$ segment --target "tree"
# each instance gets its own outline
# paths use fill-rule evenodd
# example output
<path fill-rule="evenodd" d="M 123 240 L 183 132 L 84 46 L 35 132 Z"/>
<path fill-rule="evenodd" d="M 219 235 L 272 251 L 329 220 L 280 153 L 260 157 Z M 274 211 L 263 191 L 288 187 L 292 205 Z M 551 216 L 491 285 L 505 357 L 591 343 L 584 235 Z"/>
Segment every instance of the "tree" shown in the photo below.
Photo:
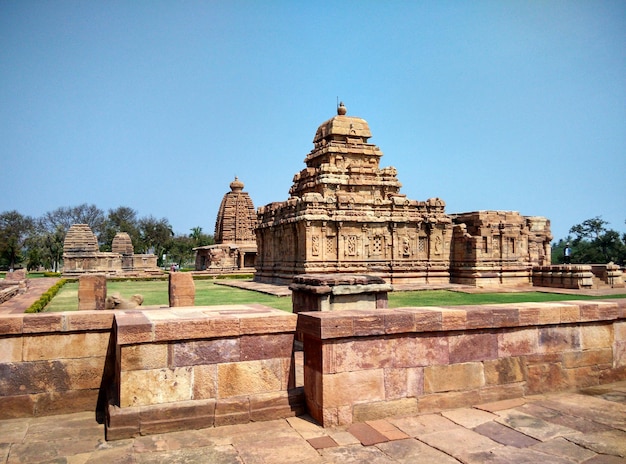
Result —
<path fill-rule="evenodd" d="M 176 235 L 171 240 L 168 249 L 169 261 L 177 263 L 182 267 L 185 267 L 191 263 L 193 258 L 193 238 L 183 235 Z"/>
<path fill-rule="evenodd" d="M 189 236 L 192 240 L 193 248 L 203 246 L 214 244 L 214 236 L 202 233 L 202 227 L 198 226 L 190 229 L 191 232 Z"/>
<path fill-rule="evenodd" d="M 134 246 L 140 243 L 141 236 L 140 234 L 136 211 L 129 207 L 121 206 L 117 208 L 109 210 L 104 226 L 103 232 L 99 237 L 102 251 L 111 251 L 112 243 L 115 236 L 118 232 L 124 232 L 128 233 Z"/>
<path fill-rule="evenodd" d="M 105 219 L 104 212 L 95 206 L 84 203 L 80 205 L 72 207 L 60 207 L 51 212 L 46 212 L 40 221 L 43 228 L 50 233 L 54 233 L 62 229 L 66 234 L 72 224 L 88 224 L 91 229 L 96 235 L 100 234 L 104 231 Z"/>
<path fill-rule="evenodd" d="M 163 218 L 158 220 L 151 216 L 139 219 L 140 243 L 137 248 L 146 253 L 154 253 L 157 257 L 157 265 L 160 266 L 164 265 L 163 260 L 163 254 L 170 243 L 174 234 L 172 228 L 167 219 Z"/>
<path fill-rule="evenodd" d="M 597 216 L 574 226 L 569 231 L 577 236 L 572 240 L 573 258 L 574 262 L 587 264 L 594 263 L 598 264 L 611 262 L 622 264 L 626 261 L 626 234 L 620 238 L 619 232 L 606 228 L 610 224 Z"/>
<path fill-rule="evenodd" d="M 16 265 L 21 263 L 23 259 L 23 254 L 26 240 L 34 228 L 34 222 L 32 218 L 28 216 L 23 216 L 17 210 L 0 213 L 0 261 L 11 269 L 14 269 Z"/>

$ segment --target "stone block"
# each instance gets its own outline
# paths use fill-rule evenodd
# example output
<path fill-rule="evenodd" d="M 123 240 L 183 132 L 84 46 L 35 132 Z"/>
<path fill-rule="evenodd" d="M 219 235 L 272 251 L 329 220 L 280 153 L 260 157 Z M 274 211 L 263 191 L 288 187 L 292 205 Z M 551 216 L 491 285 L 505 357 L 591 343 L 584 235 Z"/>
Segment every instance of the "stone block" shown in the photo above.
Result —
<path fill-rule="evenodd" d="M 229 398 L 221 398 L 216 401 L 214 422 L 215 426 L 232 425 L 250 422 L 250 405 L 248 396 L 243 397 Z"/>
<path fill-rule="evenodd" d="M 250 409 L 250 419 L 255 422 L 260 421 L 266 421 L 284 418 L 294 416 L 298 413 L 304 411 L 304 400 L 302 392 L 290 394 L 286 391 L 282 391 L 263 394 L 251 395 L 249 399 Z"/>
<path fill-rule="evenodd" d="M 83 332 L 79 333 L 67 333 L 44 335 L 36 335 L 23 338 L 23 361 L 51 360 L 96 357 L 105 357 L 107 350 L 109 341 L 110 333 L 106 332 Z"/>
<path fill-rule="evenodd" d="M 154 330 L 152 322 L 140 311 L 126 311 L 116 313 L 114 325 L 116 336 L 116 343 L 119 345 L 149 342 L 154 340 Z"/>
<path fill-rule="evenodd" d="M 183 367 L 185 368 L 167 369 L 137 370 L 121 372 L 120 379 L 120 407 L 138 406 L 192 400 L 192 367 Z"/>
<path fill-rule="evenodd" d="M 188 273 L 181 273 L 175 272 L 169 274 L 169 307 L 178 307 L 195 306 L 195 286 L 192 274 Z"/>
<path fill-rule="evenodd" d="M 402 337 L 390 340 L 390 345 L 385 349 L 391 354 L 391 367 L 417 367 L 438 364 L 449 364 L 449 348 L 447 336 L 443 334 L 435 334 L 433 335 L 416 335 L 409 337 Z"/>
<path fill-rule="evenodd" d="M 99 392 L 99 388 L 94 389 L 82 390 L 50 391 L 34 395 L 35 407 L 34 415 L 37 416 L 74 413 L 84 411 L 92 411 L 96 409 Z"/>
<path fill-rule="evenodd" d="M 280 359 L 269 359 L 265 360 L 260 360 L 243 362 L 218 364 L 218 386 L 217 397 L 221 399 L 238 396 L 279 391 L 286 379 L 283 379 L 284 375 L 282 364 Z"/>
<path fill-rule="evenodd" d="M 606 348 L 612 347 L 614 337 L 613 330 L 613 324 L 609 323 L 610 324 L 603 324 L 599 325 L 595 324 L 591 325 L 580 325 L 580 348 L 583 350 L 588 350 Z"/>
<path fill-rule="evenodd" d="M 286 358 L 291 357 L 293 348 L 294 336 L 291 332 L 286 334 L 252 335 L 254 336 L 242 335 L 240 339 L 241 355 L 241 361 L 247 361 L 277 358 Z"/>
<path fill-rule="evenodd" d="M 498 356 L 503 358 L 507 357 L 534 354 L 538 352 L 538 347 L 539 343 L 538 338 L 538 332 L 537 328 L 530 328 L 526 329 L 514 329 L 505 331 L 498 333 Z"/>
<path fill-rule="evenodd" d="M 358 403 L 381 401 L 385 400 L 384 379 L 384 369 L 371 369 L 352 372 L 345 372 L 323 376 L 322 380 L 323 408 L 347 406 Z"/>
<path fill-rule="evenodd" d="M 491 360 L 488 360 L 483 363 L 484 367 L 485 380 L 487 385 L 500 385 L 524 381 L 525 377 L 524 372 L 524 365 L 520 357 L 508 357 Z"/>
<path fill-rule="evenodd" d="M 0 364 L 0 396 L 15 396 L 25 394 L 34 394 L 49 391 L 63 391 L 69 389 L 69 381 L 64 364 L 60 361 L 45 361 L 6 363 Z"/>
<path fill-rule="evenodd" d="M 107 441 L 136 437 L 140 435 L 140 424 L 139 407 L 129 408 L 122 408 L 108 403 L 106 411 L 105 432 L 105 437 Z"/>
<path fill-rule="evenodd" d="M 219 338 L 208 340 L 199 340 L 172 344 L 170 348 L 171 352 L 171 363 L 172 367 L 192 366 L 205 364 L 228 363 L 235 362 L 240 360 L 240 338 Z"/>
<path fill-rule="evenodd" d="M 121 371 L 137 370 L 158 369 L 168 367 L 168 344 L 140 344 L 138 345 L 122 345 L 120 349 Z"/>
<path fill-rule="evenodd" d="M 449 343 L 449 363 L 460 363 L 472 361 L 480 361 L 498 358 L 498 339 L 497 334 L 488 332 L 468 332 L 457 335 L 451 335 L 448 337 Z"/>
<path fill-rule="evenodd" d="M 104 310 L 105 306 L 107 291 L 107 283 L 105 275 L 95 274 L 87 274 L 89 275 L 84 275 L 79 278 L 78 301 L 78 310 Z"/>
<path fill-rule="evenodd" d="M 418 412 L 418 402 L 417 398 L 403 398 L 399 399 L 353 405 L 353 422 L 361 423 L 367 421 L 371 421 L 390 417 L 416 415 Z"/>
<path fill-rule="evenodd" d="M 385 311 L 383 315 L 384 319 L 385 333 L 390 334 L 406 333 L 415 331 L 415 319 L 411 313 L 396 311 Z"/>
<path fill-rule="evenodd" d="M 140 408 L 140 428 L 142 434 L 150 434 L 172 432 L 182 430 L 197 429 L 210 427 L 214 425 L 216 402 L 214 399 L 209 400 L 195 401 L 184 401 L 175 403 L 144 406 Z"/>
<path fill-rule="evenodd" d="M 65 321 L 65 330 L 69 331 L 98 330 L 110 330 L 112 329 L 115 313 L 111 311 L 82 311 L 80 312 L 67 312 L 63 314 Z"/>
<path fill-rule="evenodd" d="M 22 337 L 6 337 L 4 338 L 0 338 L 0 363 L 11 363 L 18 362 L 22 361 L 22 349 L 23 341 Z"/>
<path fill-rule="evenodd" d="M 581 322 L 590 321 L 613 320 L 618 318 L 619 310 L 618 306 L 615 302 L 591 301 L 586 300 L 578 303 L 580 307 L 581 315 Z"/>
<path fill-rule="evenodd" d="M 473 306 L 466 307 L 466 318 L 467 320 L 466 325 L 467 329 L 471 329 L 490 328 L 494 326 L 494 315 L 492 310 L 484 308 Z"/>
<path fill-rule="evenodd" d="M 24 315 L 18 315 L 0 314 L 0 335 L 4 335 L 21 334 L 23 326 L 23 319 Z"/>
<path fill-rule="evenodd" d="M 527 394 L 534 394 L 562 390 L 569 388 L 567 377 L 564 374 L 561 363 L 544 363 L 528 365 L 527 384 Z"/>
<path fill-rule="evenodd" d="M 380 338 L 363 338 L 324 346 L 324 360 L 323 373 L 326 374 L 344 372 L 351 372 L 369 369 L 391 367 L 393 364 L 394 350 L 390 348 L 395 340 L 391 340 Z"/>
<path fill-rule="evenodd" d="M 479 388 L 485 385 L 485 380 L 483 364 L 478 362 L 469 363 L 428 366 L 424 368 L 424 394 L 445 392 L 470 390 Z"/>
<path fill-rule="evenodd" d="M 385 397 L 387 401 L 407 397 L 407 369 L 393 368 L 384 369 L 384 375 Z"/>
<path fill-rule="evenodd" d="M 197 365 L 192 367 L 193 383 L 193 400 L 216 398 L 217 394 L 218 377 L 217 376 L 217 364 L 212 364 L 210 365 Z"/>
<path fill-rule="evenodd" d="M 526 393 L 525 382 L 519 382 L 517 383 L 512 383 L 500 385 L 493 385 L 484 387 L 479 390 L 480 402 L 483 403 L 491 403 L 499 401 L 524 397 Z"/>
<path fill-rule="evenodd" d="M 30 417 L 34 416 L 34 396 L 27 394 L 21 394 L 19 395 L 0 395 L 0 420 L 13 419 L 13 418 Z"/>
<path fill-rule="evenodd" d="M 610 348 L 601 348 L 599 349 L 593 349 L 582 351 L 566 352 L 562 354 L 562 358 L 563 366 L 568 369 L 586 366 L 611 365 L 613 362 L 613 350 Z"/>
<path fill-rule="evenodd" d="M 386 333 L 385 332 L 384 316 L 380 314 L 355 314 L 353 317 L 353 335 L 358 336 L 378 335 Z"/>
<path fill-rule="evenodd" d="M 64 369 L 67 375 L 68 379 L 67 385 L 69 390 L 76 390 L 99 389 L 101 385 L 103 370 L 104 372 L 105 356 L 100 357 L 82 358 L 68 360 L 63 360 Z"/>
<path fill-rule="evenodd" d="M 59 332 L 63 331 L 63 319 L 62 314 L 58 313 L 52 314 L 45 314 L 39 313 L 37 314 L 24 314 L 23 325 L 23 333 Z"/>
<path fill-rule="evenodd" d="M 538 353 L 561 353 L 565 351 L 578 351 L 581 347 L 580 327 L 576 326 L 558 326 L 554 327 L 540 327 L 538 330 Z"/>
<path fill-rule="evenodd" d="M 407 397 L 419 397 L 423 395 L 424 391 L 424 367 L 418 367 L 416 368 L 407 368 Z"/>
<path fill-rule="evenodd" d="M 480 402 L 480 395 L 478 390 L 471 390 L 469 391 L 461 391 L 440 393 L 426 394 L 418 399 L 418 408 L 420 413 L 429 413 L 442 411 L 448 409 L 452 409 L 470 406 Z"/>
<path fill-rule="evenodd" d="M 446 308 L 436 308 L 441 311 L 442 319 L 442 330 L 447 331 L 460 330 L 464 330 L 467 324 L 467 320 L 466 311 L 462 309 Z"/>
<path fill-rule="evenodd" d="M 241 334 L 265 334 L 291 332 L 295 331 L 298 315 L 286 313 L 282 311 L 258 305 L 258 308 L 264 308 L 264 310 L 258 310 L 257 312 L 246 315 L 240 315 L 239 325 Z"/>

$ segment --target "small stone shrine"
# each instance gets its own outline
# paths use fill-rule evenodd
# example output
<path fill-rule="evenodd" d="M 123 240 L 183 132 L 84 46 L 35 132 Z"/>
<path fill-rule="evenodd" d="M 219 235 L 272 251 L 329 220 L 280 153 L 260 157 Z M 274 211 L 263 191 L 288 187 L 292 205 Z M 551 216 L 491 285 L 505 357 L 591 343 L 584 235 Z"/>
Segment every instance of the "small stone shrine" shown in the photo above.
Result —
<path fill-rule="evenodd" d="M 336 273 L 363 274 L 380 277 L 389 283 L 402 285 L 460 283 L 479 286 L 530 284 L 533 265 L 550 264 L 550 235 L 549 220 L 538 217 L 525 217 L 516 212 L 486 211 L 453 215 L 446 214 L 444 201 L 436 197 L 423 201 L 408 199 L 401 191 L 395 167 L 379 167 L 382 151 L 368 141 L 372 134 L 365 119 L 349 116 L 342 102 L 336 116 L 319 125 L 313 141 L 315 147 L 305 158 L 306 168 L 295 175 L 288 200 L 269 204 L 258 209 L 256 281 L 271 283 L 290 283 L 295 275 Z"/>
<path fill-rule="evenodd" d="M 231 191 L 224 195 L 217 216 L 215 230 L 215 244 L 201 247 L 194 248 L 196 255 L 195 267 L 196 271 L 222 272 L 241 271 L 254 272 L 257 249 L 254 231 L 257 220 L 254 205 L 248 193 L 243 191 L 244 185 L 237 177 L 230 184 Z"/>
<path fill-rule="evenodd" d="M 93 273 L 101 273 L 107 275 L 131 275 L 135 276 L 161 274 L 161 270 L 157 266 L 157 257 L 152 254 L 135 254 L 129 234 L 122 232 L 117 233 L 113 240 L 111 252 L 103 252 L 99 251 L 97 238 L 87 224 L 73 224 L 66 235 L 64 243 L 63 260 L 64 264 L 63 271 L 63 276 L 78 276 Z"/>

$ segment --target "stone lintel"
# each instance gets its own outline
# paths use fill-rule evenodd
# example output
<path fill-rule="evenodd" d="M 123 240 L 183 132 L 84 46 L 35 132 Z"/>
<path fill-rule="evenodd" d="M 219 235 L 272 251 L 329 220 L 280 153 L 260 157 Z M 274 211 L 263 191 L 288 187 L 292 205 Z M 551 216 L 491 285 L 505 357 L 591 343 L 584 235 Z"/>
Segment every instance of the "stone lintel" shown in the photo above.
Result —
<path fill-rule="evenodd" d="M 297 316 L 280 310 L 260 305 L 227 305 L 229 306 L 195 307 L 183 307 L 154 310 L 131 310 L 115 313 L 118 335 L 117 344 L 122 345 L 151 342 L 162 342 L 180 340 L 200 339 L 255 334 L 275 334 L 295 331 Z"/>
<path fill-rule="evenodd" d="M 396 333 L 445 332 L 451 330 L 476 330 L 521 327 L 533 325 L 576 324 L 586 322 L 609 321 L 623 319 L 626 315 L 626 300 L 612 299 L 587 301 L 567 301 L 556 303 L 520 303 L 474 306 L 424 307 L 366 310 L 352 310 L 327 312 L 315 311 L 299 313 L 298 328 L 299 337 L 304 334 L 320 340 L 369 336 Z M 367 330 L 364 330 L 363 319 L 368 321 Z"/>

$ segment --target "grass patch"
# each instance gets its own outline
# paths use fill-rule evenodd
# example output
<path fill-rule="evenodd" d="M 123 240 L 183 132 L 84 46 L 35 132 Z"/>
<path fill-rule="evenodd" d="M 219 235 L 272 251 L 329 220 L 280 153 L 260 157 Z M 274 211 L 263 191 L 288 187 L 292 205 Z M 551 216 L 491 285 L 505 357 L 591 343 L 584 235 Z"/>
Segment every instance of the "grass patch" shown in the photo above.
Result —
<path fill-rule="evenodd" d="M 537 302 L 617 298 L 626 298 L 626 294 L 600 297 L 536 292 L 512 293 L 479 293 L 473 294 L 444 290 L 422 291 L 392 292 L 388 295 L 390 308 L 424 306 L 442 306 Z M 195 280 L 196 295 L 195 302 L 197 306 L 229 305 L 236 304 L 261 304 L 288 312 L 292 311 L 292 302 L 290 297 L 280 297 L 214 284 L 212 280 Z M 144 306 L 155 305 L 168 306 L 168 281 L 160 281 L 107 281 L 107 290 L 109 294 L 119 293 L 122 298 L 128 299 L 135 294 L 141 294 L 144 298 Z M 68 282 L 44 309 L 49 312 L 78 310 L 78 282 Z"/>
<path fill-rule="evenodd" d="M 605 299 L 608 298 L 626 298 L 626 294 L 622 295 L 613 295 L 598 297 L 594 296 L 563 294 L 536 292 L 506 293 L 465 293 L 445 290 L 421 291 L 392 292 L 388 295 L 390 308 L 422 306 L 444 306 L 467 305 L 495 304 L 529 302 L 544 302 L 578 300 Z"/>

